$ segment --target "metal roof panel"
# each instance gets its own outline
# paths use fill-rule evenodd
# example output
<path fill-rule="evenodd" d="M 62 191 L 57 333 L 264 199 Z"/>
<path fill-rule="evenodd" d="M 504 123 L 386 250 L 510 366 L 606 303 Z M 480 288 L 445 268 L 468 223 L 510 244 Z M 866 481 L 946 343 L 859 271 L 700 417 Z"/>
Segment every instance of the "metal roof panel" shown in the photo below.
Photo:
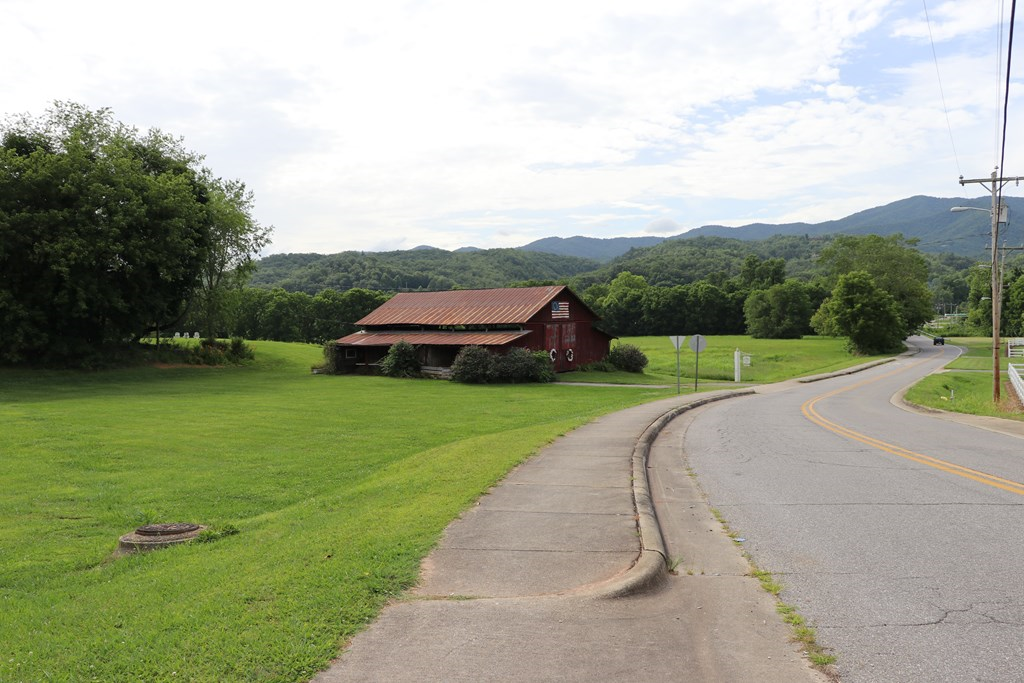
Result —
<path fill-rule="evenodd" d="M 552 286 L 474 290 L 458 290 L 434 292 L 410 292 L 397 294 L 378 308 L 355 324 L 363 326 L 406 325 L 420 325 L 443 326 L 466 325 L 522 324 L 527 322 L 555 297 L 567 289 L 564 285 Z"/>
<path fill-rule="evenodd" d="M 529 330 L 521 331 L 444 332 L 438 331 L 427 332 L 413 331 L 404 332 L 400 331 L 377 332 L 369 331 L 356 332 L 339 339 L 335 342 L 342 346 L 391 346 L 399 341 L 404 340 L 413 345 L 452 346 L 476 345 L 483 346 L 502 346 L 530 334 Z"/>

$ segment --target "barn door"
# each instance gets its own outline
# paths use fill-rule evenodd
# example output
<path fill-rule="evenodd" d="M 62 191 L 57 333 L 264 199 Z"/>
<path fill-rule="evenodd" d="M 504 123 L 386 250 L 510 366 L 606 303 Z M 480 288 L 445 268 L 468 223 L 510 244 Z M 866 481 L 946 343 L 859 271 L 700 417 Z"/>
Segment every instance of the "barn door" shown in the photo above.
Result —
<path fill-rule="evenodd" d="M 561 324 L 561 339 L 560 360 L 564 362 L 563 370 L 571 370 L 575 368 L 577 364 L 577 354 L 578 354 L 576 334 L 576 324 L 572 322 Z"/>
<path fill-rule="evenodd" d="M 559 325 L 555 324 L 547 324 L 545 327 L 545 348 L 552 360 L 556 372 L 560 371 L 559 362 L 560 353 L 559 338 Z"/>
<path fill-rule="evenodd" d="M 545 347 L 553 361 L 555 372 L 563 372 L 575 368 L 576 364 L 575 358 L 576 350 L 576 326 L 574 322 L 556 324 L 546 324 L 545 329 Z"/>

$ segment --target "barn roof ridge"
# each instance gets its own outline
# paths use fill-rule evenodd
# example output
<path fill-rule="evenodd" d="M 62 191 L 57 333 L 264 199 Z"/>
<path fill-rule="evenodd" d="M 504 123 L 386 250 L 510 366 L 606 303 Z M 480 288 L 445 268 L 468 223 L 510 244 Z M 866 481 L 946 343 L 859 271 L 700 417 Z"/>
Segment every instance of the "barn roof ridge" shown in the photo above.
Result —
<path fill-rule="evenodd" d="M 592 310 L 566 285 L 544 285 L 535 287 L 478 289 L 472 290 L 449 290 L 433 292 L 405 292 L 397 294 L 368 315 L 355 323 L 361 326 L 382 326 L 400 324 L 429 325 L 435 326 L 462 325 L 524 324 L 555 299 L 567 292 L 592 314 Z"/>

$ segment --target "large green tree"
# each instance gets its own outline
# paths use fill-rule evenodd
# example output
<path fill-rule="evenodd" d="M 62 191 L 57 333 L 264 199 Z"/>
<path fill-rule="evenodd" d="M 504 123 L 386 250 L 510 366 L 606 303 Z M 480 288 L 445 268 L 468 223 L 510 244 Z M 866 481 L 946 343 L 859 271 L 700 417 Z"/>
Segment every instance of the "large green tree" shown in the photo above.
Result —
<path fill-rule="evenodd" d="M 1001 315 L 1002 326 L 1005 334 L 1013 336 L 1024 336 L 1024 267 L 1019 267 L 1003 275 L 1006 287 L 1004 306 Z"/>
<path fill-rule="evenodd" d="M 57 103 L 41 117 L 17 116 L 0 123 L 0 362 L 84 363 L 155 328 L 166 327 L 181 319 L 201 285 L 201 277 L 222 244 L 224 225 L 235 220 L 239 205 L 231 195 L 238 186 L 211 181 L 198 156 L 184 149 L 181 140 L 154 130 L 143 133 L 115 121 L 109 109 L 90 110 L 74 103 Z"/>
<path fill-rule="evenodd" d="M 195 296 L 193 318 L 200 320 L 205 336 L 228 336 L 232 331 L 233 315 L 238 306 L 239 291 L 249 280 L 256 267 L 255 257 L 270 243 L 271 227 L 260 225 L 253 216 L 253 193 L 239 180 L 207 179 L 209 189 L 207 206 L 212 241 L 202 267 L 199 287 Z"/>
<path fill-rule="evenodd" d="M 847 337 L 852 351 L 868 355 L 892 352 L 902 349 L 901 341 L 907 336 L 902 331 L 899 306 L 894 297 L 876 284 L 872 275 L 865 271 L 855 271 L 842 275 L 832 293 L 823 303 L 811 319 L 811 326 L 822 335 Z"/>
<path fill-rule="evenodd" d="M 746 299 L 744 309 L 748 334 L 756 338 L 799 339 L 807 331 L 813 311 L 807 286 L 801 281 L 791 279 L 764 289 L 754 290 Z"/>
<path fill-rule="evenodd" d="M 897 304 L 899 315 L 898 327 L 903 339 L 934 316 L 931 293 L 928 288 L 928 267 L 926 259 L 914 248 L 915 240 L 905 240 L 901 234 L 885 237 L 874 235 L 855 236 L 845 235 L 837 236 L 833 242 L 821 252 L 819 262 L 827 276 L 830 286 L 835 287 L 842 275 L 858 271 L 867 272 L 877 287 L 891 296 Z"/>

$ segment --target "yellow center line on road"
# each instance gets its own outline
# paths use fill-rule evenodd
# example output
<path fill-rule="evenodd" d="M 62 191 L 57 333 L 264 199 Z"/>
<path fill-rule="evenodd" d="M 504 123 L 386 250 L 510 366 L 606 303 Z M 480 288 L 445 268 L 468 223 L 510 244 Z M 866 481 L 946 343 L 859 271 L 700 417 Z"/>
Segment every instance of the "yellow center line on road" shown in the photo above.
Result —
<path fill-rule="evenodd" d="M 801 406 L 802 413 L 812 422 L 836 434 L 864 444 L 885 452 L 959 476 L 1020 495 L 1024 495 L 1024 484 L 1003 478 L 903 448 L 860 433 L 822 417 L 816 410 L 816 404 L 820 401 L 903 372 L 908 368 L 899 369 L 810 399 Z M 926 361 L 922 360 L 908 367 L 912 367 Z"/>

